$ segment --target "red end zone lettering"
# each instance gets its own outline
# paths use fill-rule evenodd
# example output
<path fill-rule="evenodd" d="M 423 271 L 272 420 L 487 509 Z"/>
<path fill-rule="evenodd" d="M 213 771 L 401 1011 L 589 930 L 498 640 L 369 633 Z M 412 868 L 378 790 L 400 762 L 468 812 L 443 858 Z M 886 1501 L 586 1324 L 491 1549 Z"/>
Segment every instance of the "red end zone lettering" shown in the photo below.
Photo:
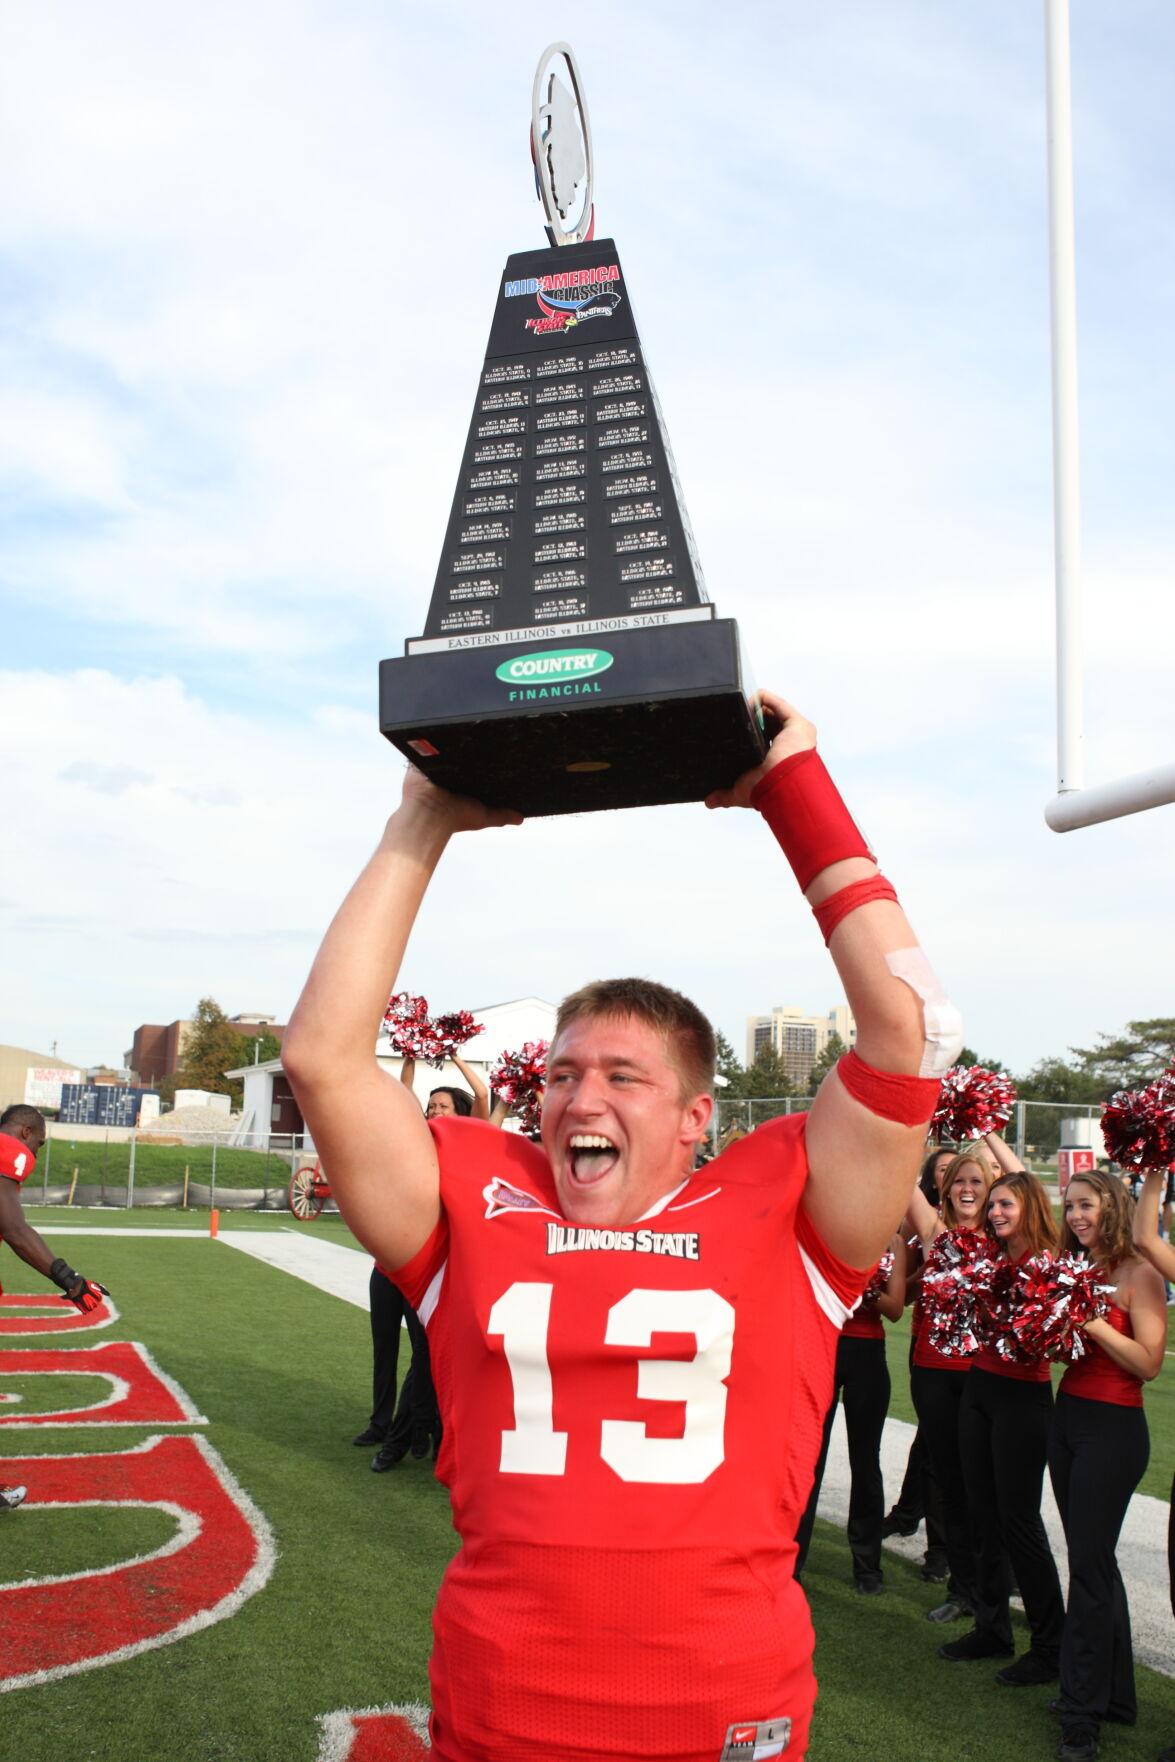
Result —
<path fill-rule="evenodd" d="M 6 1375 L 88 1375 L 103 1379 L 109 1391 L 89 1404 L 24 1416 L 18 1407 L 0 1409 L 0 1429 L 22 1429 L 37 1426 L 207 1424 L 183 1390 L 160 1369 L 144 1345 L 130 1342 L 109 1342 L 73 1349 L 0 1348 L 0 1378 Z"/>
<path fill-rule="evenodd" d="M 205 1439 L 198 1436 L 154 1437 L 129 1452 L 105 1454 L 0 1458 L 0 1480 L 30 1484 L 29 1498 L 5 1521 L 35 1521 L 38 1510 L 65 1505 L 148 1505 L 168 1511 L 177 1519 L 177 1538 L 152 1554 L 97 1571 L 0 1586 L 0 1629 L 6 1636 L 0 1667 L 0 1692 L 45 1683 L 168 1644 L 230 1616 L 271 1577 L 276 1555 L 270 1526 Z"/>
<path fill-rule="evenodd" d="M 83 1313 L 57 1296 L 50 1294 L 22 1295 L 12 1293 L 0 1295 L 0 1336 L 70 1333 L 109 1326 L 119 1319 L 119 1311 L 108 1295 L 101 1302 L 92 1312 Z"/>
<path fill-rule="evenodd" d="M 320 1717 L 321 1740 L 316 1762 L 419 1762 L 430 1754 L 431 1748 L 427 1734 L 429 1709 L 419 1704 L 394 1704 L 381 1708 L 337 1711 Z"/>

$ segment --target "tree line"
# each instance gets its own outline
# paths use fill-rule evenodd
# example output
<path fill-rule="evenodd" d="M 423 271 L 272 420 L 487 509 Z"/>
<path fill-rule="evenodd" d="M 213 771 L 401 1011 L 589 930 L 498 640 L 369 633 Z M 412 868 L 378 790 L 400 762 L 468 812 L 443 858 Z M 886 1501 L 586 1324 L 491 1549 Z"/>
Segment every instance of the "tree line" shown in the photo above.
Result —
<path fill-rule="evenodd" d="M 1014 1072 L 1002 1059 L 979 1054 L 965 1046 L 957 1062 L 969 1067 L 978 1064 L 1011 1077 L 1021 1100 L 1094 1106 L 1106 1103 L 1117 1090 L 1141 1088 L 1175 1064 L 1175 1021 L 1174 1017 L 1130 1021 L 1119 1034 L 1100 1034 L 1092 1048 L 1070 1047 L 1065 1056 L 1047 1056 L 1022 1073 Z M 718 1034 L 718 1072 L 726 1081 L 723 1099 L 783 1097 L 797 1092 L 776 1049 L 768 1042 L 751 1066 L 742 1065 L 726 1035 Z M 835 1032 L 813 1066 L 806 1093 L 814 1095 L 825 1075 L 847 1048 Z"/>

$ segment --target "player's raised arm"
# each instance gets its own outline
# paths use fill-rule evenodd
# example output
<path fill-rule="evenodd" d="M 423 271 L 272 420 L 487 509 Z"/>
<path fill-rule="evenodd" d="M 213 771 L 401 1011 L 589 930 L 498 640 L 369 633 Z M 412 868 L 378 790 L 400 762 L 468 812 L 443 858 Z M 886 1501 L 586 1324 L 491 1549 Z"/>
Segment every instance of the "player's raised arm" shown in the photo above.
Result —
<path fill-rule="evenodd" d="M 825 1080 L 809 1114 L 806 1135 L 810 1171 L 804 1206 L 831 1250 L 851 1265 L 864 1267 L 876 1260 L 906 1207 L 942 1077 L 961 1044 L 960 1018 L 941 990 L 890 885 L 884 878 L 817 754 L 815 729 L 785 700 L 763 691 L 759 699 L 780 727 L 762 765 L 742 777 L 732 790 L 710 797 L 707 806 L 753 806 L 760 810 L 784 851 L 824 933 L 858 1027 L 856 1047 Z"/>
<path fill-rule="evenodd" d="M 400 806 L 389 819 L 380 843 L 329 927 L 283 1040 L 282 1061 L 346 1221 L 367 1249 L 390 1270 L 403 1265 L 425 1244 L 439 1217 L 438 1170 L 430 1134 L 412 1092 L 378 1067 L 374 1049 L 389 994 L 393 991 L 416 915 L 447 842 L 455 832 L 519 823 L 521 816 L 441 791 L 409 765 Z"/>

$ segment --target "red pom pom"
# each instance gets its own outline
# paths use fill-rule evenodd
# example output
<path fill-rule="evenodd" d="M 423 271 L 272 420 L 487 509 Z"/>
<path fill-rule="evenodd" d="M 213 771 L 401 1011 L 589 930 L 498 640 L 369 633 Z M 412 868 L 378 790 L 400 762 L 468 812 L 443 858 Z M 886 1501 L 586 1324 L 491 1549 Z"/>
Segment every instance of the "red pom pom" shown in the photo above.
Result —
<path fill-rule="evenodd" d="M 504 1053 L 490 1076 L 490 1088 L 495 1096 L 505 1101 L 511 1112 L 518 1115 L 524 1132 L 536 1138 L 540 1131 L 543 1092 L 546 1080 L 546 1062 L 549 1043 L 544 1040 L 525 1043 L 520 1051 Z"/>
<path fill-rule="evenodd" d="M 981 1345 L 983 1312 L 987 1309 L 991 1284 L 997 1269 L 994 1245 L 984 1234 L 965 1229 L 943 1231 L 935 1240 L 926 1259 L 921 1288 L 922 1316 L 929 1344 L 942 1355 L 962 1359 L 973 1357 Z"/>
<path fill-rule="evenodd" d="M 1107 1153 L 1119 1165 L 1141 1170 L 1164 1169 L 1175 1161 L 1175 1070 L 1171 1070 L 1140 1091 L 1118 1091 L 1104 1108 L 1101 1122 Z"/>
<path fill-rule="evenodd" d="M 1102 1284 L 1103 1271 L 1093 1263 L 1068 1255 L 1053 1258 L 1046 1254 L 1000 1268 L 994 1281 L 991 1341 L 999 1355 L 1010 1363 L 1028 1363 L 1047 1358 L 1075 1362 L 1087 1349 L 1080 1331 L 1088 1321 L 1106 1313 L 1114 1286 Z"/>
<path fill-rule="evenodd" d="M 886 1250 L 874 1270 L 861 1298 L 861 1306 L 877 1302 L 884 1293 L 893 1268 L 895 1255 L 892 1250 Z"/>
<path fill-rule="evenodd" d="M 462 1010 L 430 1019 L 426 998 L 402 992 L 392 995 L 385 1010 L 383 1029 L 391 1040 L 393 1051 L 403 1058 L 418 1060 L 440 1069 L 449 1057 L 475 1035 L 484 1031 L 483 1026 L 475 1023 L 469 1011 Z"/>
<path fill-rule="evenodd" d="M 1016 1089 L 1008 1077 L 977 1065 L 972 1067 L 954 1066 L 944 1077 L 938 1106 L 931 1120 L 931 1132 L 939 1142 L 979 1138 L 990 1132 L 999 1132 L 1007 1123 L 1016 1099 Z"/>

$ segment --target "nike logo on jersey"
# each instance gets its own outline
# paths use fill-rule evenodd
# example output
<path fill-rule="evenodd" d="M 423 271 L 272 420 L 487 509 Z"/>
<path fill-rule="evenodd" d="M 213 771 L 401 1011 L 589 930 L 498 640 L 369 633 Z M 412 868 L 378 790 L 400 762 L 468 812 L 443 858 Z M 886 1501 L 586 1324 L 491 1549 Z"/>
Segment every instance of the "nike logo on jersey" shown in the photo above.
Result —
<path fill-rule="evenodd" d="M 663 1255 L 695 1261 L 700 1259 L 700 1238 L 697 1232 L 658 1232 L 646 1229 L 624 1230 L 585 1228 L 547 1223 L 547 1254 L 601 1250 Z"/>

